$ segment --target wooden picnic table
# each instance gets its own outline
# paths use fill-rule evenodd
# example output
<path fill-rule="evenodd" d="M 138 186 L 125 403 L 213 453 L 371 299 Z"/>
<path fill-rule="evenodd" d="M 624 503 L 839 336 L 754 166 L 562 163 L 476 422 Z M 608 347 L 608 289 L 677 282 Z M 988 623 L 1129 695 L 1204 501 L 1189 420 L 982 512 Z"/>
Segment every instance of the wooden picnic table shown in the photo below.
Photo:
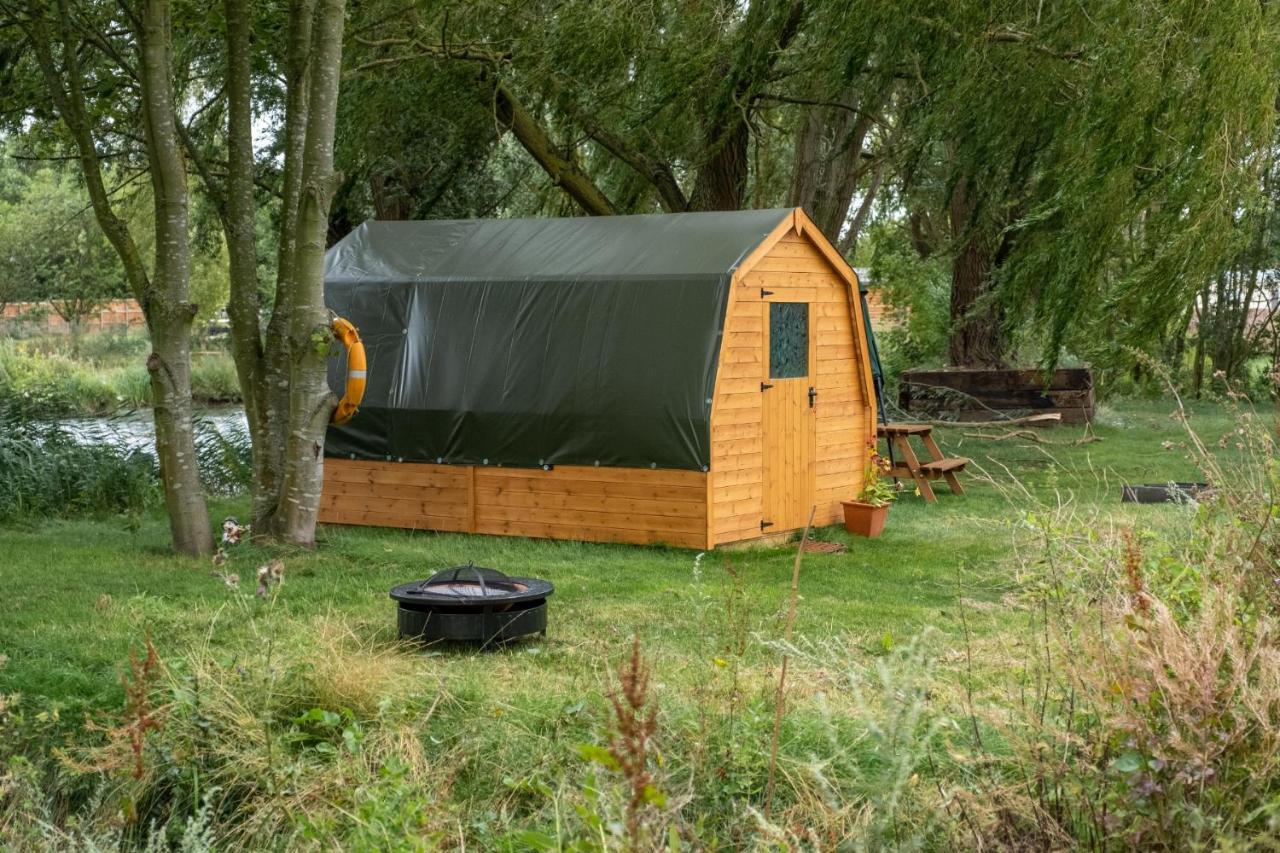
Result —
<path fill-rule="evenodd" d="M 956 475 L 971 461 L 965 457 L 944 457 L 932 435 L 933 427 L 925 423 L 892 423 L 883 423 L 878 426 L 878 436 L 886 440 L 893 453 L 894 464 L 889 473 L 896 479 L 910 479 L 914 481 L 920 493 L 928 503 L 937 502 L 931 483 L 934 479 L 945 479 L 953 494 L 962 495 L 964 491 Z M 911 438 L 919 439 L 928 455 L 928 459 L 922 462 L 913 449 Z"/>

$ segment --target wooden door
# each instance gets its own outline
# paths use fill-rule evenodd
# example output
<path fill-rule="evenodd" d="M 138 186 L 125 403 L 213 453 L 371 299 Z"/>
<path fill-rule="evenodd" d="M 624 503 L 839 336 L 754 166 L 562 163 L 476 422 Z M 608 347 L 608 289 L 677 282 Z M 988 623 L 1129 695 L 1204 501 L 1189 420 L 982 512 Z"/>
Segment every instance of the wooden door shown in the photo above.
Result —
<path fill-rule="evenodd" d="M 763 486 L 762 534 L 804 528 L 814 501 L 816 427 L 815 404 L 816 392 L 812 371 L 814 346 L 809 324 L 809 303 L 775 301 L 762 304 L 765 356 L 762 360 L 765 374 L 762 380 Z"/>

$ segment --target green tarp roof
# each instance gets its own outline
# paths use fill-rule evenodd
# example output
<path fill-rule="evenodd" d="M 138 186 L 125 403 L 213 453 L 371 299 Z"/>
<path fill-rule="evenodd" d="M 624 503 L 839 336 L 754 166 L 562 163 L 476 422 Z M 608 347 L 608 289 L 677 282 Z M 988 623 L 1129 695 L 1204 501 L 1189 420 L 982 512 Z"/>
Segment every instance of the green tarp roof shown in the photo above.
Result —
<path fill-rule="evenodd" d="M 788 209 L 602 217 L 366 222 L 329 250 L 326 259 L 326 282 L 331 284 L 381 281 L 578 279 L 599 277 L 716 276 L 731 272 L 740 260 L 792 212 Z"/>
<path fill-rule="evenodd" d="M 710 463 L 709 416 L 729 284 L 737 264 L 789 215 L 789 210 L 580 218 L 365 223 L 329 250 L 326 260 L 326 302 L 358 326 L 369 355 L 368 388 L 359 414 L 347 425 L 329 429 L 325 452 L 345 457 L 518 466 L 574 464 L 706 470 Z M 340 390 L 342 377 L 336 368 L 330 380 Z"/>

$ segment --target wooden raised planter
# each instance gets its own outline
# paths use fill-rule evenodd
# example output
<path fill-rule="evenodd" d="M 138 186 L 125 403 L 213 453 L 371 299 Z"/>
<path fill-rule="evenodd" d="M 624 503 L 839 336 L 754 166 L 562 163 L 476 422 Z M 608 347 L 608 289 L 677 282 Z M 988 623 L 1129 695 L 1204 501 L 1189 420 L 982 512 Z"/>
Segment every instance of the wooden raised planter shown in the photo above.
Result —
<path fill-rule="evenodd" d="M 1090 368 L 1064 368 L 1053 371 L 1049 376 L 1035 369 L 948 368 L 936 370 L 911 370 L 902 372 L 899 406 L 914 416 L 925 418 L 945 417 L 968 421 L 993 421 L 1030 414 L 1059 413 L 1062 423 L 1085 423 L 1092 420 L 1094 412 L 1093 378 Z"/>

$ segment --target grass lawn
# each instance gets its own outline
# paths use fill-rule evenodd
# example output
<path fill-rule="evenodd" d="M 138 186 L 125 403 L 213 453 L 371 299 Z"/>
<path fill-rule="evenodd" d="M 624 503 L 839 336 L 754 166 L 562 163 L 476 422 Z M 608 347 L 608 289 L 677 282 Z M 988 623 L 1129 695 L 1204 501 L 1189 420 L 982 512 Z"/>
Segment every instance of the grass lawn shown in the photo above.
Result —
<path fill-rule="evenodd" d="M 554 835 L 561 819 L 553 794 L 566 784 L 591 787 L 577 744 L 602 741 L 609 723 L 607 693 L 635 635 L 654 673 L 650 691 L 661 710 L 658 744 L 671 754 L 669 792 L 702 810 L 724 844 L 737 837 L 724 815 L 761 800 L 778 651 L 794 548 L 776 548 L 697 555 L 690 551 L 351 528 L 327 528 L 316 553 L 285 554 L 286 583 L 268 602 L 253 597 L 253 572 L 275 554 L 242 545 L 225 568 L 244 579 L 236 592 L 211 573 L 211 565 L 166 554 L 164 521 L 155 515 L 134 530 L 114 520 L 50 521 L 0 529 L 0 654 L 0 694 L 10 696 L 10 734 L 33 756 L 95 739 L 83 730 L 84 715 L 118 715 L 126 700 L 120 673 L 148 634 L 165 666 L 175 704 L 192 701 L 180 686 L 218 677 L 220 709 L 238 708 L 246 720 L 267 719 L 265 774 L 296 765 L 333 767 L 294 736 L 287 755 L 271 754 L 271 729 L 306 730 L 297 717 L 313 707 L 340 714 L 364 737 L 404 737 L 381 754 L 410 754 L 414 808 L 428 810 L 430 842 L 516 848 L 537 844 L 528 831 Z M 1009 556 L 1031 502 L 1020 489 L 1049 504 L 1068 499 L 1104 507 L 1143 526 L 1181 525 L 1186 508 L 1120 505 L 1120 483 L 1197 479 L 1170 403 L 1105 406 L 1093 443 L 1077 443 L 1080 427 L 1037 431 L 1045 442 L 979 439 L 953 428 L 938 431 L 944 450 L 976 460 L 960 499 L 941 486 L 935 506 L 906 493 L 894 507 L 881 540 L 855 540 L 837 527 L 818 531 L 818 538 L 847 543 L 847 553 L 805 555 L 795 633 L 800 647 L 839 644 L 833 666 L 864 670 L 932 625 L 931 654 L 948 667 L 970 631 L 981 642 L 1003 642 L 1019 633 L 1027 617 L 1011 602 L 1020 585 Z M 396 644 L 390 586 L 466 561 L 553 581 L 549 637 L 496 652 L 417 650 Z M 335 837 L 371 849 L 411 831 L 378 811 L 404 792 L 386 775 L 353 770 L 325 790 L 333 809 L 293 807 L 258 828 L 290 839 Z M 825 736 L 846 731 L 829 709 L 850 701 L 848 683 L 814 658 L 795 665 L 782 747 L 783 799 L 795 804 L 808 788 L 792 781 Z M 1232 428 L 1226 413 L 1208 404 L 1192 411 L 1194 424 L 1210 445 Z M 149 758 L 175 768 L 205 767 L 231 787 L 226 761 Z M 305 789 L 294 784 L 274 789 L 282 800 Z M 215 511 L 243 515 L 244 503 L 232 501 Z M 851 778 L 859 777 L 860 750 L 853 748 Z M 258 747 L 240 743 L 246 764 Z M 214 721 L 208 744 L 224 737 Z"/>

